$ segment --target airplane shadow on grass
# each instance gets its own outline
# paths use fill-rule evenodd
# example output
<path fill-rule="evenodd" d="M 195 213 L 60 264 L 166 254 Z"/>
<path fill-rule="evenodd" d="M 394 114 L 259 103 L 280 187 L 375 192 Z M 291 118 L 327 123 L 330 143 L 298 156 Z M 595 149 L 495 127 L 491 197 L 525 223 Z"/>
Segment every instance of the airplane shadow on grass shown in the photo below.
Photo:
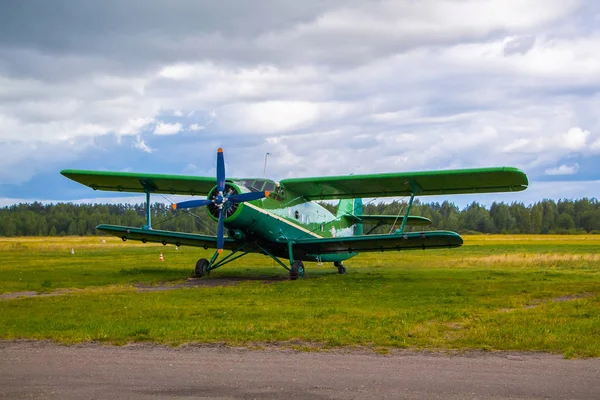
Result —
<path fill-rule="evenodd" d="M 182 283 L 180 279 L 154 284 L 149 284 L 141 282 L 134 285 L 141 291 L 152 291 L 171 290 L 181 288 L 208 287 L 228 286 L 235 285 L 245 282 L 261 282 L 267 284 L 290 281 L 289 276 L 283 273 L 278 274 L 274 273 L 264 273 L 253 275 L 248 275 L 248 270 L 233 271 L 229 271 L 222 273 L 214 273 L 209 276 L 198 278 L 189 277 L 187 269 L 183 275 L 187 275 Z M 313 271 L 306 274 L 303 279 L 318 279 L 334 275 L 338 275 L 338 271 Z M 155 269 L 147 268 L 150 274 L 156 272 Z"/>

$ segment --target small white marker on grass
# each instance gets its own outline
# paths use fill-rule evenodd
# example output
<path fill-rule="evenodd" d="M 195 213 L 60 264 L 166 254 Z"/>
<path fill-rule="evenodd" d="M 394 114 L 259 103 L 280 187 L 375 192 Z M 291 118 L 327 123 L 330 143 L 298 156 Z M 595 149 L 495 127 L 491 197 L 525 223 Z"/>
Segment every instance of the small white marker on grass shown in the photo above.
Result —
<path fill-rule="evenodd" d="M 71 254 L 74 255 L 75 253 L 74 248 L 71 249 Z"/>

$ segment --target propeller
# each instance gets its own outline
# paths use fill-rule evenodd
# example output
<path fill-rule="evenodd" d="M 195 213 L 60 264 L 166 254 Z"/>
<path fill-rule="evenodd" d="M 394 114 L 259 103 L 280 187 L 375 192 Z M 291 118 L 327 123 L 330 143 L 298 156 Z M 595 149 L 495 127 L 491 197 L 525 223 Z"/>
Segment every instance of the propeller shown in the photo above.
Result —
<path fill-rule="evenodd" d="M 236 204 L 259 199 L 269 196 L 269 191 L 244 193 L 238 194 L 229 194 L 225 192 L 226 181 L 224 157 L 222 148 L 218 148 L 217 157 L 216 180 L 217 178 L 216 190 L 213 190 L 211 198 L 200 200 L 191 200 L 172 204 L 173 210 L 215 205 L 219 211 L 218 212 L 217 247 L 217 253 L 222 253 L 224 245 L 224 220 L 226 217 L 224 210 L 230 204 Z"/>

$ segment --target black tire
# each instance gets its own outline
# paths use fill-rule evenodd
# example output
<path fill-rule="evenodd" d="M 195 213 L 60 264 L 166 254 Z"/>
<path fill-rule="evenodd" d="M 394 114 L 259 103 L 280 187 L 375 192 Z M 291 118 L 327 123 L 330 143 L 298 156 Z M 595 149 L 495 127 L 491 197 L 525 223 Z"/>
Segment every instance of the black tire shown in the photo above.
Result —
<path fill-rule="evenodd" d="M 338 269 L 338 273 L 341 274 L 346 274 L 346 267 L 341 263 L 343 262 L 334 262 L 334 266 Z"/>
<path fill-rule="evenodd" d="M 207 259 L 202 258 L 197 261 L 195 269 L 195 277 L 199 278 L 209 274 L 211 272 L 208 268 L 209 262 Z"/>
<path fill-rule="evenodd" d="M 304 277 L 304 266 L 302 262 L 303 261 L 297 260 L 292 263 L 290 271 L 290 280 L 296 280 L 300 278 Z"/>

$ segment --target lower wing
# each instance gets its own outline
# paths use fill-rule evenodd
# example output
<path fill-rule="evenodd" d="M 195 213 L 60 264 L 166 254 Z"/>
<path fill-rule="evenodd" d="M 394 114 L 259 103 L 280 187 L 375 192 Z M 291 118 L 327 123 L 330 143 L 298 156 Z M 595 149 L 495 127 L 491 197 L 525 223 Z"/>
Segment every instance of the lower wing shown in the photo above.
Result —
<path fill-rule="evenodd" d="M 309 238 L 297 240 L 294 244 L 294 248 L 302 250 L 307 254 L 314 255 L 341 253 L 352 253 L 386 251 L 395 251 L 416 249 L 447 248 L 460 247 L 463 243 L 461 236 L 455 232 L 445 231 L 428 231 L 426 232 L 413 232 L 401 234 L 390 234 L 328 238 Z"/>
<path fill-rule="evenodd" d="M 111 225 L 100 225 L 95 228 L 100 231 L 106 232 L 112 235 L 120 237 L 124 240 L 136 240 L 144 242 L 155 242 L 165 244 L 171 244 L 179 246 L 184 245 L 208 248 L 217 248 L 217 237 L 213 236 L 187 233 L 159 230 L 148 230 L 134 227 Z M 225 238 L 224 244 L 224 248 L 230 250 L 240 246 L 240 242 L 230 238 Z"/>

